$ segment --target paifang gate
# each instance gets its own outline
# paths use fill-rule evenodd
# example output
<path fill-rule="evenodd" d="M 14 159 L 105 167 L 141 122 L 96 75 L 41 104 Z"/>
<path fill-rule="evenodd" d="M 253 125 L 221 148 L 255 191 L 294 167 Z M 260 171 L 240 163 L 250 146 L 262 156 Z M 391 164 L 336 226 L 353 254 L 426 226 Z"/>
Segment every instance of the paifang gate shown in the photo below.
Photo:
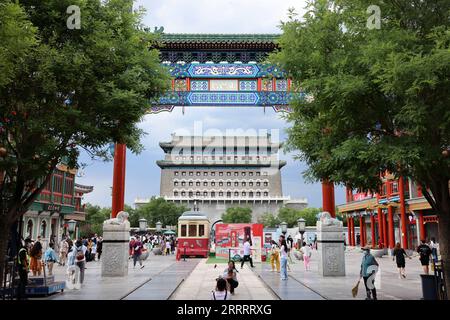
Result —
<path fill-rule="evenodd" d="M 290 112 L 289 102 L 295 97 L 304 98 L 304 93 L 295 88 L 285 72 L 273 65 L 265 63 L 268 54 L 277 48 L 276 42 L 278 35 L 274 34 L 161 34 L 161 61 L 168 69 L 172 77 L 172 89 L 156 101 L 151 101 L 149 107 L 149 113 L 170 112 L 176 107 L 188 108 L 205 106 L 230 108 L 241 107 L 258 107 L 262 108 L 271 107 L 277 112 Z M 116 143 L 114 153 L 114 172 L 113 179 L 112 216 L 115 217 L 124 207 L 125 176 L 126 158 L 126 145 Z M 335 217 L 334 189 L 334 183 L 323 180 L 322 185 L 323 210 L 329 212 Z"/>

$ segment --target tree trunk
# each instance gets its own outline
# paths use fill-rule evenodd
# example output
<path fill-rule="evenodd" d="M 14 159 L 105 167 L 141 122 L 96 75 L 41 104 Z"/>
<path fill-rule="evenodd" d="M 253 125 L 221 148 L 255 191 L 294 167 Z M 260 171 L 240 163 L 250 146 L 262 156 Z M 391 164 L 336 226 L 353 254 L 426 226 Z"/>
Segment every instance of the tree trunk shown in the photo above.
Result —
<path fill-rule="evenodd" d="M 443 208 L 438 216 L 439 220 L 438 226 L 439 230 L 439 248 L 443 265 L 444 276 L 446 288 L 445 289 L 449 296 L 450 288 L 450 257 L 449 253 L 450 243 L 450 209 L 448 206 L 447 208 Z"/>
<path fill-rule="evenodd" d="M 3 282 L 4 278 L 3 278 L 5 270 L 5 258 L 7 253 L 8 245 L 8 240 L 10 233 L 11 224 L 7 221 L 6 217 L 3 216 L 0 220 L 0 287 L 3 287 Z"/>

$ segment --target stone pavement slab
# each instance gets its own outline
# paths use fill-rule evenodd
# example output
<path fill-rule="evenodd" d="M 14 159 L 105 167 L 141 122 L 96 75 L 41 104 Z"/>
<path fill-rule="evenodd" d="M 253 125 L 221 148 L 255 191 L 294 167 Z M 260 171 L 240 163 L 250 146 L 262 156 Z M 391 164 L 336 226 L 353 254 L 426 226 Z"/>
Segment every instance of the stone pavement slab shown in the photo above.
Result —
<path fill-rule="evenodd" d="M 207 259 L 202 259 L 201 261 L 190 275 L 180 286 L 170 299 L 173 300 L 211 300 L 211 293 L 215 288 L 216 283 L 215 279 L 223 274 L 223 272 L 226 267 L 226 263 L 215 264 L 206 264 Z M 257 276 L 256 274 L 251 271 L 247 265 L 242 269 L 238 268 L 238 272 L 237 277 L 240 285 L 235 289 L 235 293 L 232 297 L 232 300 L 274 300 L 278 299 Z"/>
<path fill-rule="evenodd" d="M 365 288 L 362 280 L 360 283 L 357 297 L 352 297 L 351 290 L 358 281 L 361 261 L 363 252 L 358 248 L 347 247 L 345 254 L 345 260 L 346 276 L 342 277 L 323 277 L 318 274 L 318 252 L 313 250 L 310 266 L 311 271 L 305 271 L 303 261 L 294 260 L 294 263 L 289 264 L 291 271 L 287 271 L 290 279 L 286 281 L 296 283 L 282 288 L 277 281 L 279 274 L 275 272 L 270 281 L 270 264 L 266 263 L 259 266 L 255 270 L 277 294 L 283 288 L 285 296 L 280 298 L 297 299 L 303 299 L 299 294 L 299 298 L 295 298 L 296 293 L 290 287 L 301 286 L 314 292 L 324 298 L 334 300 L 360 300 L 365 299 Z M 406 258 L 406 279 L 399 279 L 396 265 L 392 258 L 388 256 L 377 258 L 380 268 L 376 279 L 376 283 L 378 299 L 383 300 L 419 300 L 422 296 L 422 292 L 420 275 L 422 271 L 418 258 L 415 254 L 411 260 Z"/>
<path fill-rule="evenodd" d="M 143 262 L 144 268 L 140 269 L 139 262 L 133 269 L 133 262 L 129 259 L 129 269 L 127 277 L 101 277 L 101 261 L 96 261 L 88 262 L 86 266 L 84 282 L 80 290 L 72 290 L 66 289 L 63 293 L 59 293 L 46 297 L 34 297 L 30 299 L 37 300 L 43 299 L 54 300 L 120 300 L 164 270 L 169 269 L 176 263 L 175 255 L 167 256 L 156 256 L 151 253 L 148 259 Z M 55 265 L 54 269 L 55 281 L 65 281 L 67 267 Z M 164 299 L 165 294 L 155 295 L 148 299 Z"/>
<path fill-rule="evenodd" d="M 163 270 L 159 273 L 155 275 L 148 281 L 122 299 L 123 300 L 151 300 L 155 299 L 162 300 L 160 299 L 166 300 L 170 298 L 170 297 L 178 287 L 190 274 L 201 260 L 190 259 L 185 261 L 178 261 L 169 268 Z"/>

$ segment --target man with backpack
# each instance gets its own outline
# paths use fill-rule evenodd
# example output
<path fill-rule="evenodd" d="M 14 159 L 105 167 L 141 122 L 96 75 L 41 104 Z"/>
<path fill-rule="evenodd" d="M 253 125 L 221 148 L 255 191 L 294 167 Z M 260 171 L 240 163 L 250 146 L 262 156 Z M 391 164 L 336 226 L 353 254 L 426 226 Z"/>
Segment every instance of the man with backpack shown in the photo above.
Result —
<path fill-rule="evenodd" d="M 429 274 L 430 255 L 432 255 L 432 251 L 431 249 L 426 243 L 424 239 L 422 239 L 420 244 L 417 249 L 417 251 L 419 254 L 419 259 L 423 268 L 423 270 L 425 274 Z"/>
<path fill-rule="evenodd" d="M 139 238 L 138 237 L 134 243 L 133 252 L 133 267 L 134 269 L 138 260 L 141 267 L 141 269 L 144 267 L 142 263 L 141 257 L 143 246 L 143 245 Z"/>
<path fill-rule="evenodd" d="M 80 271 L 80 283 L 82 284 L 84 280 L 84 276 L 85 270 L 86 261 L 85 254 L 86 256 L 87 247 L 83 244 L 81 240 L 77 240 L 75 244 L 75 264 L 79 267 Z"/>

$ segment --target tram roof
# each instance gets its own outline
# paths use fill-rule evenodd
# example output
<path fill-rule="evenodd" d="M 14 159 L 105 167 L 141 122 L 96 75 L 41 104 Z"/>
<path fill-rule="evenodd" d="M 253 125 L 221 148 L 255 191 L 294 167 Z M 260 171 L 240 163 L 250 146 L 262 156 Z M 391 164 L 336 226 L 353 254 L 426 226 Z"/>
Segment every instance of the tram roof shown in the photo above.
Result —
<path fill-rule="evenodd" d="M 208 219 L 207 214 L 203 212 L 197 211 L 185 211 L 179 218 L 179 220 L 203 220 Z"/>

